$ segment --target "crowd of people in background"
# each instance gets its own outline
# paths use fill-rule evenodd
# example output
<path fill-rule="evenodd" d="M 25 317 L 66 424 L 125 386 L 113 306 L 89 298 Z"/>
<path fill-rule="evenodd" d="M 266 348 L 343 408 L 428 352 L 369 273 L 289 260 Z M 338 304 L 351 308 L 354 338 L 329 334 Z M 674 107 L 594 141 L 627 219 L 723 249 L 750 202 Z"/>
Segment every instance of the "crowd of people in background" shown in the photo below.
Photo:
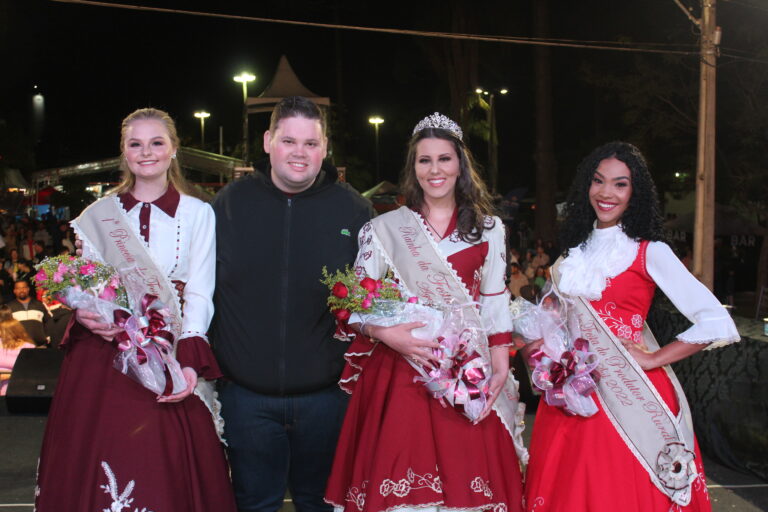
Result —
<path fill-rule="evenodd" d="M 0 395 L 4 395 L 11 372 L 21 350 L 27 348 L 56 348 L 62 338 L 72 310 L 44 294 L 35 287 L 35 266 L 48 256 L 63 254 L 74 254 L 74 234 L 67 221 L 59 220 L 50 213 L 38 221 L 25 215 L 20 217 L 8 215 L 0 216 L 0 315 Z"/>
<path fill-rule="evenodd" d="M 560 254 L 560 250 L 552 240 L 532 239 L 530 231 L 526 223 L 521 221 L 515 225 L 509 223 L 505 224 L 507 232 L 508 254 L 507 286 L 513 298 L 522 297 L 530 301 L 538 297 L 546 282 L 550 279 L 549 268 L 557 259 Z"/>

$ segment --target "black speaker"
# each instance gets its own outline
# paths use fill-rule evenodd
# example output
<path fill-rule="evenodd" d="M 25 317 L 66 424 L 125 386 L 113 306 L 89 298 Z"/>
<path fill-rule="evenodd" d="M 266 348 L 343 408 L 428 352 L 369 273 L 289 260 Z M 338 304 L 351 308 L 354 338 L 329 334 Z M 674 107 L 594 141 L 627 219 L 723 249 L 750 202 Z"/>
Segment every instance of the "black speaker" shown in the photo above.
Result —
<path fill-rule="evenodd" d="M 13 368 L 6 395 L 6 402 L 8 413 L 47 413 L 55 390 L 64 355 L 63 351 L 55 349 L 30 349 L 21 350 Z"/>

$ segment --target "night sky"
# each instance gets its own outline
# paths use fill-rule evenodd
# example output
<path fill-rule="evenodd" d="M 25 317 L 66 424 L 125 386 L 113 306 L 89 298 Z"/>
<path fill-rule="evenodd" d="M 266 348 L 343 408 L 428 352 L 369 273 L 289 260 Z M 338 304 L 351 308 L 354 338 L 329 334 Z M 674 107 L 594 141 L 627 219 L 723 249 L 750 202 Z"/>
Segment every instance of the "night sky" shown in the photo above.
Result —
<path fill-rule="evenodd" d="M 257 75 L 248 92 L 255 97 L 268 85 L 281 54 L 285 54 L 305 87 L 335 102 L 334 120 L 346 164 L 352 173 L 361 172 L 361 183 L 372 182 L 374 134 L 367 117 L 377 113 L 386 119 L 381 128 L 382 174 L 395 181 L 404 155 L 404 145 L 415 122 L 435 110 L 449 112 L 448 83 L 433 67 L 428 54 L 443 42 L 410 36 L 366 33 L 136 11 L 38 0 L 0 0 L 0 32 L 3 64 L 0 117 L 5 127 L 7 161 L 20 162 L 24 171 L 67 165 L 115 156 L 118 152 L 120 119 L 135 108 L 152 106 L 168 110 L 177 121 L 184 146 L 199 144 L 199 121 L 193 117 L 194 110 L 205 109 L 213 114 L 206 122 L 207 149 L 218 148 L 218 126 L 224 126 L 225 153 L 231 154 L 241 135 L 242 89 L 231 77 L 245 69 Z M 577 162 L 596 144 L 633 135 L 620 95 L 609 95 L 583 80 L 586 68 L 597 74 L 621 74 L 634 65 L 635 54 L 563 48 L 552 49 L 555 150 L 561 173 L 566 180 Z M 498 43 L 479 43 L 478 86 L 509 88 L 510 94 L 497 98 L 501 190 L 533 184 L 534 112 L 533 47 Z M 672 0 L 615 1 L 551 0 L 551 38 L 678 43 L 695 51 L 698 40 L 690 22 Z M 448 2 L 276 1 L 134 1 L 146 5 L 249 16 L 434 31 L 453 31 Z M 532 0 L 467 2 L 466 25 L 473 34 L 532 36 Z M 723 27 L 723 44 L 748 52 L 768 40 L 738 39 L 751 28 L 768 26 L 768 12 L 758 0 L 719 1 L 718 20 Z M 31 111 L 32 95 L 39 90 L 45 97 L 44 129 L 35 140 Z M 251 115 L 252 145 L 260 146 L 260 135 L 268 121 L 268 115 Z M 698 75 L 696 57 L 690 57 L 689 87 L 696 91 Z M 481 163 L 486 155 L 482 140 L 470 141 Z M 644 60 L 652 69 L 666 57 L 646 54 Z M 695 129 L 681 147 L 695 147 Z M 31 148 L 31 158 L 18 157 L 22 147 Z M 687 0 L 697 15 L 699 1 Z M 662 160 L 664 150 L 649 150 Z M 694 154 L 684 154 L 683 162 L 690 162 Z M 742 70 L 733 64 L 723 72 Z"/>

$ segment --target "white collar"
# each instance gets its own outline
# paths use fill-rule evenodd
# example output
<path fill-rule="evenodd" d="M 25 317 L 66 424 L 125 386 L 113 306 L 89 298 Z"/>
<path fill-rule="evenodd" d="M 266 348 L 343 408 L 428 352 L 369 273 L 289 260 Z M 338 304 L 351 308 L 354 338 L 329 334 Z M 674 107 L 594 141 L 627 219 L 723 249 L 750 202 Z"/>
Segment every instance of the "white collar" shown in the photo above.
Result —
<path fill-rule="evenodd" d="M 588 300 L 600 300 L 607 283 L 607 279 L 615 277 L 628 269 L 635 260 L 640 243 L 631 239 L 626 235 L 619 224 L 608 228 L 594 229 L 587 240 L 584 247 L 578 246 L 569 249 L 568 256 L 561 263 L 559 268 L 560 278 L 559 289 L 569 295 L 582 297 Z"/>

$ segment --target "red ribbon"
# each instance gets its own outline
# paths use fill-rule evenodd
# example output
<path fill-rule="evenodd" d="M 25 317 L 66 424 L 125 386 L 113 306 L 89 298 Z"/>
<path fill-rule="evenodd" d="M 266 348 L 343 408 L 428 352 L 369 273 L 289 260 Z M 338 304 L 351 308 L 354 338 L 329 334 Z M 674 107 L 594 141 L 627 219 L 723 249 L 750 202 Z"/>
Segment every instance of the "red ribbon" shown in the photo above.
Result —
<path fill-rule="evenodd" d="M 155 342 L 160 350 L 167 353 L 172 346 L 174 338 L 172 333 L 164 329 L 166 324 L 162 311 L 162 304 L 155 295 L 146 294 L 141 298 L 140 309 L 140 315 L 134 315 L 124 310 L 116 310 L 114 314 L 115 324 L 124 329 L 114 337 L 118 343 L 118 349 L 122 351 L 128 350 L 135 341 L 137 359 L 140 364 L 144 364 L 147 360 L 147 356 L 143 348 L 151 342 Z M 136 340 L 132 340 L 126 329 L 129 318 L 134 318 L 138 326 Z"/>

